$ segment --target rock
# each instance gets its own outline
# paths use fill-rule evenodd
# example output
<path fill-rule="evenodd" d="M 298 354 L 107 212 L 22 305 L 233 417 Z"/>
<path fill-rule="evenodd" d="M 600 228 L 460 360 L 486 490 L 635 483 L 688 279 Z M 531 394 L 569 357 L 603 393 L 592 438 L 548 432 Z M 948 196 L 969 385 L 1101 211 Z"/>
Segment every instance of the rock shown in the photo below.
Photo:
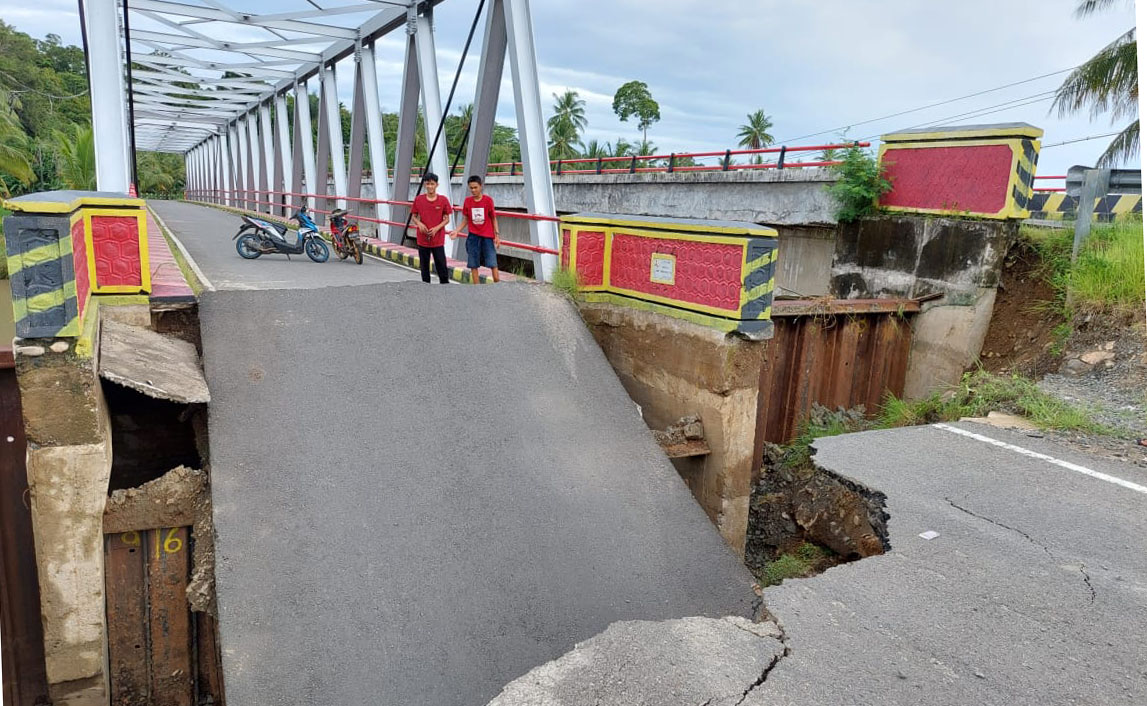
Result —
<path fill-rule="evenodd" d="M 1114 360 L 1115 354 L 1109 351 L 1091 351 L 1080 356 L 1080 360 L 1090 365 L 1095 365 L 1099 363 Z"/>
<path fill-rule="evenodd" d="M 31 345 L 33 346 L 20 346 L 15 349 L 15 354 L 31 357 L 36 357 L 44 355 L 46 351 L 43 346 Z"/>
<path fill-rule="evenodd" d="M 782 633 L 773 622 L 754 623 L 742 617 L 707 618 L 691 617 L 660 622 L 644 621 L 614 622 L 603 632 L 579 644 L 563 656 L 536 668 L 508 684 L 487 706 L 590 706 L 604 704 L 655 704 L 667 706 L 695 706 L 699 704 L 726 706 L 741 703 L 766 670 L 785 655 Z"/>
<path fill-rule="evenodd" d="M 1059 371 L 1063 375 L 1071 377 L 1078 377 L 1091 371 L 1093 366 L 1077 358 L 1070 358 L 1064 362 Z"/>
<path fill-rule="evenodd" d="M 1035 424 L 1022 417 L 996 411 L 992 411 L 985 417 L 969 417 L 961 418 L 960 421 L 965 422 L 972 422 L 990 425 L 1000 428 L 1007 428 L 1018 429 L 1028 431 L 1035 431 L 1039 429 Z"/>
<path fill-rule="evenodd" d="M 64 341 L 57 341 L 53 343 L 49 348 L 52 352 L 57 353 L 62 353 L 67 351 L 70 346 L 68 342 Z"/>

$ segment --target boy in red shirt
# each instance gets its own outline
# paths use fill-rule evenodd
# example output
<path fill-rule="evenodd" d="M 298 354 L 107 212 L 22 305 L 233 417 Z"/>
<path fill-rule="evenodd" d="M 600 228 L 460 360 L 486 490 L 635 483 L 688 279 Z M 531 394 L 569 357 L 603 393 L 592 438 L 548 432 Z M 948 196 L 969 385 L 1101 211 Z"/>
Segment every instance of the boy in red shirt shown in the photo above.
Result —
<path fill-rule="evenodd" d="M 446 196 L 437 194 L 438 178 L 434 173 L 427 173 L 423 178 L 425 193 L 417 195 L 412 206 L 412 220 L 417 230 L 417 240 L 422 280 L 430 284 L 430 261 L 433 257 L 435 270 L 441 284 L 449 284 L 449 276 L 444 245 L 446 230 L 450 223 L 452 208 Z"/>
<path fill-rule="evenodd" d="M 471 195 L 464 200 L 462 211 L 462 224 L 450 234 L 452 239 L 457 239 L 463 229 L 468 229 L 466 244 L 467 258 L 467 265 L 471 272 L 470 282 L 475 284 L 479 283 L 479 267 L 484 266 L 491 268 L 493 282 L 499 282 L 499 274 L 496 248 L 500 243 L 500 238 L 494 203 L 491 197 L 483 194 L 482 181 L 479 176 L 469 176 L 468 185 Z"/>

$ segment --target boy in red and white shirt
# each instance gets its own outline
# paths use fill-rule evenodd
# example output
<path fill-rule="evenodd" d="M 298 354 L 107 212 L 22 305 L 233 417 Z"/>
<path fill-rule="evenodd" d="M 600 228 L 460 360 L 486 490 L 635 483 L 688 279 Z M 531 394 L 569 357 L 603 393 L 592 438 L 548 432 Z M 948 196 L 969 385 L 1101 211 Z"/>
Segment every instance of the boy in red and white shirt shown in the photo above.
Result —
<path fill-rule="evenodd" d="M 432 173 L 427 173 L 423 178 L 425 193 L 417 195 L 412 205 L 412 220 L 417 230 L 417 239 L 422 280 L 430 284 L 430 260 L 433 259 L 435 270 L 441 284 L 449 284 L 449 275 L 444 244 L 446 230 L 450 223 L 452 208 L 446 196 L 437 193 L 438 177 Z"/>
<path fill-rule="evenodd" d="M 470 270 L 470 281 L 475 284 L 479 283 L 479 268 L 485 266 L 491 269 L 493 281 L 499 283 L 499 274 L 496 249 L 500 242 L 500 238 L 494 203 L 491 197 L 483 193 L 481 177 L 476 175 L 468 177 L 468 185 L 471 195 L 464 200 L 462 211 L 462 224 L 450 234 L 452 239 L 457 239 L 464 228 L 468 230 L 466 243 L 467 265 Z"/>

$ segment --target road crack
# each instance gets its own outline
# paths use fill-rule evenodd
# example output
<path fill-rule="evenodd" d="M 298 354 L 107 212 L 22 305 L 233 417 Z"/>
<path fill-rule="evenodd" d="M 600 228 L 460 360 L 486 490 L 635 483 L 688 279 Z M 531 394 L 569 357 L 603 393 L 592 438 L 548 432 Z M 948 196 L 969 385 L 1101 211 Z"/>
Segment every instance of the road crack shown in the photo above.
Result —
<path fill-rule="evenodd" d="M 954 508 L 969 515 L 985 521 L 1018 534 L 1034 545 L 1038 547 L 1046 553 L 1048 557 L 1054 560 L 1054 556 L 1047 547 L 1033 538 L 1027 533 L 1017 528 L 1010 526 L 988 517 L 979 514 L 959 505 L 949 498 L 944 499 Z"/>
<path fill-rule="evenodd" d="M 762 671 L 761 675 L 750 685 L 746 688 L 739 699 L 733 705 L 740 706 L 748 697 L 751 692 L 765 682 L 770 674 L 781 661 L 793 652 L 788 645 L 788 637 L 784 627 L 778 619 L 762 606 L 763 621 L 771 622 L 777 629 L 780 635 L 779 639 L 784 649 L 772 658 Z"/>
<path fill-rule="evenodd" d="M 956 503 L 951 498 L 945 498 L 949 505 L 956 509 L 969 515 L 1018 534 L 1043 551 L 1053 562 L 1057 560 L 1048 547 L 1036 540 L 1024 531 L 993 519 L 974 512 Z M 1081 564 L 1077 567 L 1089 592 L 1089 602 L 1093 603 L 1096 597 L 1096 591 L 1091 581 L 1085 565 Z"/>

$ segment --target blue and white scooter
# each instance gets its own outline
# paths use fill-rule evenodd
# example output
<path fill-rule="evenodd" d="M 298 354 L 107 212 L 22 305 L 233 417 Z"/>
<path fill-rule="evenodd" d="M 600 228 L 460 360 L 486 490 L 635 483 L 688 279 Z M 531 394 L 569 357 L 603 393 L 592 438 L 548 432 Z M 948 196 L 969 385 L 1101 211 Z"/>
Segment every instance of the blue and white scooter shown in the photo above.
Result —
<path fill-rule="evenodd" d="M 264 254 L 286 254 L 289 260 L 290 255 L 304 253 L 313 261 L 319 263 L 325 262 L 329 257 L 330 252 L 326 243 L 321 237 L 317 226 L 310 218 L 304 204 L 290 218 L 300 224 L 297 233 L 292 233 L 286 226 L 243 215 L 243 225 L 235 236 L 237 253 L 245 259 L 255 259 Z"/>

